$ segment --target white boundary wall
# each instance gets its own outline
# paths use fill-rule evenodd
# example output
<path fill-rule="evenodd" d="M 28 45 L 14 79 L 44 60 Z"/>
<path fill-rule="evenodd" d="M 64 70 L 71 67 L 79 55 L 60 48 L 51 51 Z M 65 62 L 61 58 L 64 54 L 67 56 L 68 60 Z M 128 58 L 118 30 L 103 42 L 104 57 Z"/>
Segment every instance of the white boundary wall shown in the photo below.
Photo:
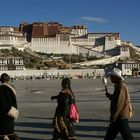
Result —
<path fill-rule="evenodd" d="M 104 74 L 104 69 L 68 69 L 66 70 L 24 70 L 20 71 L 22 70 L 17 71 L 19 70 L 13 71 L 0 71 L 0 76 L 2 73 L 6 73 L 10 75 L 10 77 L 19 77 L 26 76 L 24 77 L 29 76 L 42 76 L 44 74 L 48 75 L 52 76 L 51 75 L 55 76 L 56 75 L 57 77 L 58 73 L 60 75 L 66 75 L 74 77 L 74 76 L 79 75 L 86 76 L 87 74 L 93 76 L 93 73 L 97 72 L 96 73 L 95 75 L 98 76 L 98 75 L 103 76 Z"/>

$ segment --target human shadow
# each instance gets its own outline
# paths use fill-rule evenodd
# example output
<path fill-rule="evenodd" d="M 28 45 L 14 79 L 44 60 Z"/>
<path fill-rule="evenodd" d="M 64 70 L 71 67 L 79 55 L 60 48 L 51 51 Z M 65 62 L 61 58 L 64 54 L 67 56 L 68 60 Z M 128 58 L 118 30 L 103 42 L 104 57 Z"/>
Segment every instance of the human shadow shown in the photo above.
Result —
<path fill-rule="evenodd" d="M 36 138 L 38 139 L 35 138 L 31 138 L 21 137 L 20 136 L 21 140 L 43 140 L 41 139 Z"/>
<path fill-rule="evenodd" d="M 39 122 L 40 123 L 36 122 L 17 122 L 16 121 L 15 126 L 26 127 L 40 128 L 52 128 L 52 124 L 51 123 L 47 123 L 41 122 L 43 123 Z"/>
<path fill-rule="evenodd" d="M 15 131 L 20 133 L 24 133 L 24 136 L 21 138 L 24 140 L 40 140 L 42 139 L 38 139 L 32 138 L 33 139 L 28 138 L 28 134 L 33 135 L 46 135 L 46 138 L 52 136 L 52 130 L 53 132 L 52 124 L 52 120 L 51 122 L 49 121 L 54 119 L 52 118 L 35 117 L 27 116 L 26 119 L 30 119 L 34 120 L 35 119 L 36 121 L 28 122 L 16 122 L 15 125 L 17 127 Z M 100 138 L 104 138 L 104 137 L 107 127 L 105 127 L 105 124 L 109 121 L 105 119 L 97 119 L 85 118 L 81 118 L 78 124 L 75 124 L 75 128 L 78 133 L 76 134 L 78 138 L 94 138 L 92 139 Z M 138 128 L 132 127 L 131 129 L 132 133 L 137 134 L 139 134 L 140 132 L 140 128 Z M 136 121 L 132 120 L 134 121 L 130 121 L 130 123 L 140 123 L 140 121 Z M 37 119 L 42 120 L 42 122 L 37 122 L 37 120 Z M 18 127 L 20 127 L 19 131 L 18 128 Z M 91 125 L 91 124 L 95 123 L 93 124 L 95 125 Z M 48 122 L 45 121 L 48 120 Z M 89 123 L 90 125 L 88 125 Z M 44 120 L 44 123 L 43 121 Z M 45 128 L 47 129 L 44 129 Z"/>
<path fill-rule="evenodd" d="M 50 135 L 52 134 L 52 131 L 45 130 L 47 131 L 39 130 L 16 130 L 16 132 L 20 132 L 28 134 L 31 133 L 32 134 L 36 134 L 41 135 L 39 134 L 43 135 L 47 135 L 45 136 Z"/>
<path fill-rule="evenodd" d="M 26 119 L 30 119 L 34 120 L 34 119 L 36 120 L 34 123 L 33 121 L 31 122 L 16 122 L 15 125 L 17 129 L 15 131 L 20 133 L 24 133 L 24 137 L 21 139 L 26 140 L 30 139 L 28 138 L 28 134 L 35 135 L 46 135 L 47 138 L 48 136 L 52 135 L 52 124 L 51 122 L 45 123 L 47 122 L 35 122 L 38 120 L 35 119 L 41 119 L 46 121 L 47 120 L 49 121 L 53 119 L 53 118 L 34 117 L 26 117 Z M 77 137 L 82 138 L 84 137 L 85 139 L 88 138 L 103 138 L 103 135 L 93 134 L 88 134 L 88 132 L 95 131 L 105 131 L 105 127 L 99 126 L 88 126 L 84 125 L 84 124 L 94 122 L 106 122 L 106 120 L 94 119 L 90 119 L 90 118 L 88 119 L 80 119 L 80 122 L 83 123 L 84 123 L 82 126 L 80 123 L 75 125 L 76 131 L 80 131 L 79 132 L 77 135 Z M 18 127 L 20 127 L 19 131 L 18 128 Z M 44 128 L 46 128 L 45 132 L 44 129 Z M 37 139 L 33 139 L 31 140 L 35 140 Z M 39 140 L 38 138 L 37 140 Z"/>
<path fill-rule="evenodd" d="M 33 121 L 31 122 L 15 122 L 15 131 L 17 134 L 18 132 L 21 139 L 22 140 L 43 140 L 41 139 L 43 134 L 44 135 L 46 136 L 45 140 L 47 140 L 47 139 L 51 134 L 52 136 L 52 123 L 40 122 Z M 39 139 L 34 137 L 37 135 L 41 137 Z M 30 137 L 33 136 L 31 137 L 33 138 L 28 138 L 29 136 L 27 135 L 30 135 Z M 38 119 L 40 119 L 39 117 Z M 21 133 L 21 137 L 20 135 Z"/>

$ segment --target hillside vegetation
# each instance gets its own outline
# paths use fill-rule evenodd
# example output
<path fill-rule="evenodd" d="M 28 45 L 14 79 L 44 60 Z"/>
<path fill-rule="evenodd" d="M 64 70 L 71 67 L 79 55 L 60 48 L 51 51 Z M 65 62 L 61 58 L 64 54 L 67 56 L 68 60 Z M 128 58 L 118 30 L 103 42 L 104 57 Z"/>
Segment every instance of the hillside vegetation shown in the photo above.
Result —
<path fill-rule="evenodd" d="M 35 68 L 37 63 L 40 61 L 42 61 L 42 58 L 34 54 L 28 52 L 30 51 L 27 49 L 26 49 L 23 51 L 18 50 L 14 48 L 10 49 L 12 50 L 6 49 L 1 49 L 0 52 L 0 56 L 3 57 L 22 57 L 24 62 L 25 67 L 28 68 Z"/>
<path fill-rule="evenodd" d="M 30 69 L 48 69 L 52 68 L 65 69 L 70 68 L 71 64 L 79 62 L 82 62 L 88 60 L 95 60 L 97 59 L 96 56 L 91 56 L 93 57 L 86 58 L 80 55 L 81 56 L 75 55 L 70 55 L 72 56 L 65 54 L 53 54 L 37 53 L 32 51 L 28 48 L 24 49 L 24 51 L 21 51 L 15 48 L 10 49 L 12 50 L 6 49 L 0 49 L 0 57 L 22 57 L 24 62 L 25 68 Z M 132 48 L 130 48 L 130 60 L 134 60 L 136 61 L 140 60 L 140 55 L 136 53 L 136 51 Z"/>
<path fill-rule="evenodd" d="M 24 62 L 25 68 L 30 69 L 43 69 L 56 68 L 65 69 L 70 67 L 70 63 L 80 62 L 85 60 L 85 58 L 81 56 L 73 55 L 72 56 L 61 54 L 63 55 L 53 54 L 37 53 L 32 51 L 28 48 L 27 48 L 23 51 L 21 51 L 15 48 L 10 49 L 12 50 L 6 49 L 1 49 L 0 52 L 0 57 L 22 57 Z M 60 59 L 54 59 L 56 58 L 62 58 Z"/>

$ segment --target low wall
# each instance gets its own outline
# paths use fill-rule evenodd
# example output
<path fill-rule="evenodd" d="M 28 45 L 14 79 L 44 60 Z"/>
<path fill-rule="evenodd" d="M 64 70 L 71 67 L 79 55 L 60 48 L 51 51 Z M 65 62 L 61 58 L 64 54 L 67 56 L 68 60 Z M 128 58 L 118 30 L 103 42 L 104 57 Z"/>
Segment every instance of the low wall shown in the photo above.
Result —
<path fill-rule="evenodd" d="M 74 76 L 78 75 L 87 76 L 85 75 L 94 76 L 103 76 L 104 74 L 104 69 L 72 69 L 58 70 L 54 69 L 56 70 L 24 70 L 8 71 L 0 71 L 0 74 L 5 73 L 9 74 L 12 77 L 19 77 L 26 76 L 24 77 L 29 76 L 39 76 L 46 75 L 51 76 L 66 75 L 74 77 Z"/>

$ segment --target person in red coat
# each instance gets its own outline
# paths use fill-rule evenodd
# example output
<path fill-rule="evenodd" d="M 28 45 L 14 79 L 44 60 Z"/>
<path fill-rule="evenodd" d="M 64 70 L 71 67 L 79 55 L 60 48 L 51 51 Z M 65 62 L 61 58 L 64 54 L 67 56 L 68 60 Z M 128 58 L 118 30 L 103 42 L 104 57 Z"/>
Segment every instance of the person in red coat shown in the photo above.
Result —
<path fill-rule="evenodd" d="M 3 73 L 0 78 L 1 83 L 0 88 L 0 140 L 20 140 L 20 139 L 14 132 L 14 120 L 18 118 L 19 110 L 18 112 L 17 106 L 16 95 L 16 91 L 14 87 L 9 83 L 10 79 L 10 76 L 8 74 L 4 73 Z"/>

